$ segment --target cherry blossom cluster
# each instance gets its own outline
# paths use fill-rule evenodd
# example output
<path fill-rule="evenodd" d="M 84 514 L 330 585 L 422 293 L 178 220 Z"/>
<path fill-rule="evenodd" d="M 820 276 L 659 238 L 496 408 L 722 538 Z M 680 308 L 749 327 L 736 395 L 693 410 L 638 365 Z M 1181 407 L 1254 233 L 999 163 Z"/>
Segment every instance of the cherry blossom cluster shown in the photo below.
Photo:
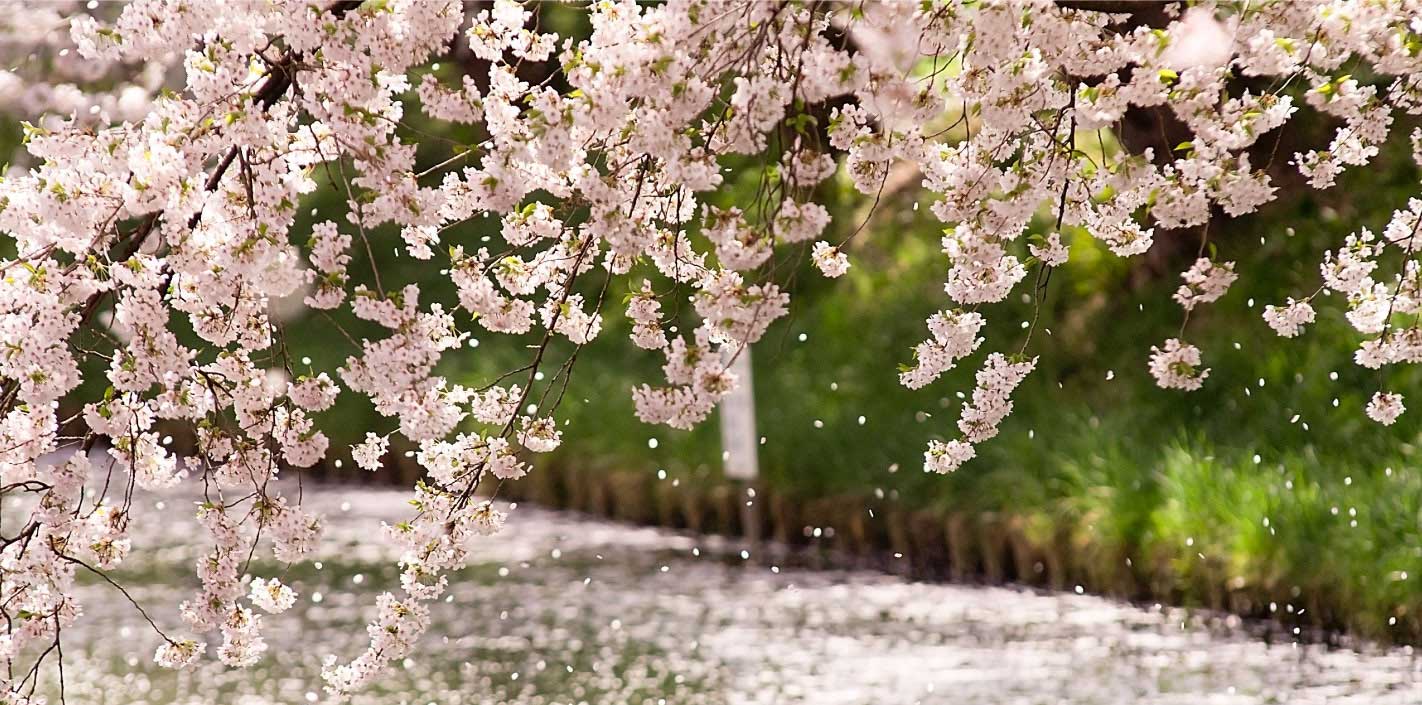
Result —
<path fill-rule="evenodd" d="M 203 482 L 201 519 L 210 547 L 196 565 L 198 592 L 178 609 L 188 634 L 164 634 L 157 662 L 179 668 L 208 654 L 238 667 L 263 659 L 262 622 L 300 598 L 285 584 L 245 572 L 256 551 L 296 562 L 321 540 L 322 521 L 273 482 L 348 453 L 359 468 L 375 469 L 404 446 L 424 469 L 409 518 L 383 532 L 401 547 L 402 593 L 381 596 L 365 653 L 329 661 L 325 688 L 336 699 L 368 685 L 416 645 L 435 600 L 477 540 L 505 522 L 490 498 L 564 438 L 555 413 L 580 350 L 601 336 L 621 292 L 632 343 L 663 360 L 663 377 L 630 390 L 639 419 L 684 429 L 704 420 L 737 382 L 728 365 L 790 312 L 790 281 L 800 263 L 841 278 L 870 227 L 833 221 L 824 196 L 842 182 L 876 206 L 891 180 L 920 183 L 942 230 L 945 302 L 926 319 L 930 335 L 899 370 L 903 385 L 923 389 L 979 351 L 992 306 L 1020 293 L 1039 307 L 1076 243 L 1093 237 L 1117 257 L 1141 256 L 1158 240 L 1198 234 L 1202 246 L 1174 298 L 1184 308 L 1181 332 L 1150 350 L 1148 368 L 1163 388 L 1196 389 L 1206 381 L 1205 353 L 1185 340 L 1193 311 L 1228 294 L 1234 265 L 1205 255 L 1211 214 L 1246 215 L 1277 196 L 1270 168 L 1289 167 L 1318 189 L 1377 156 L 1398 113 L 1422 114 L 1422 26 L 1401 0 L 1226 2 L 1108 14 L 1092 3 L 1016 0 L 833 4 L 602 0 L 583 7 L 588 31 L 560 37 L 538 18 L 545 6 L 501 0 L 468 11 L 455 0 L 137 0 L 124 6 L 35 4 L 3 20 L 4 46 L 55 58 L 56 74 L 32 77 L 22 65 L 0 72 L 0 103 L 33 113 L 22 156 L 0 184 L 0 228 L 15 253 L 0 263 L 0 499 L 24 504 L 26 515 L 0 527 L 0 701 L 25 701 L 60 631 L 83 613 L 69 590 L 79 570 L 105 575 L 128 554 L 133 492 Z M 1422 360 L 1422 268 L 1415 249 L 1422 199 L 1401 207 L 1379 235 L 1362 229 L 1325 255 L 1316 292 L 1283 292 L 1264 320 L 1285 338 L 1301 334 L 1323 297 L 1337 295 L 1361 337 L 1356 362 L 1371 369 Z M 924 454 L 927 471 L 950 472 L 972 458 L 1012 410 L 1011 394 L 1036 364 L 1036 317 L 984 359 L 957 425 Z M 529 362 L 481 386 L 441 375 L 440 363 L 489 334 L 518 336 Z M 390 421 L 352 448 L 333 448 L 321 415 L 335 404 L 360 402 Z M 1328 143 L 1274 159 L 1266 149 L 1300 110 L 1313 110 L 1339 125 Z M 1175 145 L 1119 149 L 1132 111 L 1166 111 L 1191 137 Z M 286 323 L 294 321 L 345 348 L 344 364 L 322 372 L 288 353 Z M 450 278 L 450 300 L 379 270 L 373 252 L 392 252 Z M 1402 395 L 1379 390 L 1367 413 L 1384 424 L 1403 413 Z M 342 194 L 342 207 L 298 227 L 316 190 Z M 381 334 L 357 338 L 338 323 L 342 314 L 371 323 Z M 431 123 L 478 135 L 467 145 L 431 132 Z M 166 435 L 174 427 L 193 437 L 192 449 L 176 450 Z"/>
<path fill-rule="evenodd" d="M 70 33 L 71 18 L 85 9 L 83 0 L 54 0 L 54 2 L 8 3 L 0 22 L 0 98 L 0 114 L 8 120 L 29 120 L 39 127 L 58 127 L 69 119 L 92 125 L 108 124 L 114 121 L 141 121 L 151 108 L 153 95 L 165 86 L 167 67 L 163 62 L 123 63 L 116 58 L 102 59 L 80 52 L 80 45 Z M 100 10 L 96 5 L 95 10 L 108 14 L 116 14 L 110 7 Z"/>
<path fill-rule="evenodd" d="M 1036 365 L 1036 358 L 1013 362 L 999 352 L 989 355 L 983 367 L 976 374 L 976 385 L 970 402 L 964 406 L 958 426 L 963 438 L 947 442 L 933 441 L 925 454 L 925 466 L 930 472 L 945 473 L 951 472 L 976 455 L 975 444 L 989 440 L 998 434 L 1000 424 L 1012 411 L 1011 393 Z"/>

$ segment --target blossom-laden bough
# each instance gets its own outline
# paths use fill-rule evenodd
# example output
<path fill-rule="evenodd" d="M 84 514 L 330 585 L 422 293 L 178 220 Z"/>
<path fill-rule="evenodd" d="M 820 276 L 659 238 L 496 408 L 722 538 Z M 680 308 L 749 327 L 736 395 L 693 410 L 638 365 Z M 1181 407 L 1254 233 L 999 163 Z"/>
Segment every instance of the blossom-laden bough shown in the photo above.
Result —
<path fill-rule="evenodd" d="M 378 467 L 398 433 L 425 470 L 408 520 L 385 530 L 403 548 L 401 593 L 380 596 L 368 651 L 325 668 L 326 691 L 337 699 L 367 685 L 411 650 L 428 623 L 427 603 L 440 596 L 477 536 L 499 530 L 505 518 L 489 499 L 563 437 L 554 413 L 579 349 L 598 336 L 611 277 L 640 276 L 626 308 L 636 346 L 665 355 L 665 381 L 632 390 L 639 418 L 684 429 L 702 421 L 737 383 L 726 363 L 788 312 L 787 264 L 807 258 L 829 278 L 844 274 L 863 222 L 832 242 L 819 185 L 837 174 L 877 204 L 892 173 L 919 173 L 943 224 L 947 300 L 900 380 L 923 388 L 981 348 L 985 314 L 1031 278 L 1038 307 L 1074 238 L 1095 238 L 1123 258 L 1146 253 L 1159 233 L 1199 230 L 1200 253 L 1175 297 L 1183 309 L 1180 335 L 1151 347 L 1149 369 L 1163 387 L 1194 389 L 1207 382 L 1206 354 L 1185 340 L 1190 312 L 1224 295 L 1237 273 L 1207 247 L 1211 217 L 1248 214 L 1273 199 L 1280 165 L 1318 189 L 1377 154 L 1396 118 L 1422 112 L 1422 5 L 1392 0 L 1250 0 L 1189 7 L 1035 0 L 904 3 L 609 1 L 575 6 L 591 27 L 574 38 L 541 29 L 541 6 L 501 1 L 468 12 L 454 0 L 141 0 L 125 6 L 7 6 L 5 110 L 49 113 L 26 127 L 26 146 L 0 188 L 0 230 L 13 245 L 0 286 L 0 500 L 1 702 L 31 700 L 46 659 L 62 659 L 62 631 L 82 616 L 71 587 L 82 570 L 124 589 L 107 573 L 129 554 L 134 491 L 201 481 L 210 550 L 196 565 L 202 589 L 179 607 L 186 633 L 163 635 L 157 662 L 180 668 L 212 652 L 228 665 L 247 666 L 263 658 L 262 620 L 298 599 L 277 577 L 243 575 L 260 542 L 280 562 L 298 561 L 320 538 L 322 522 L 271 481 L 322 461 L 331 449 L 316 414 L 356 394 L 399 426 L 350 449 L 360 467 Z M 1325 296 L 1336 295 L 1363 336 L 1356 362 L 1377 369 L 1422 358 L 1422 290 L 1415 250 L 1422 199 L 1402 205 L 1380 236 L 1363 229 L 1325 256 L 1318 289 L 1267 308 L 1264 318 L 1283 337 L 1299 335 Z M 926 470 L 949 473 L 971 458 L 1012 410 L 1011 392 L 1034 367 L 1035 314 L 1018 341 L 988 355 L 956 429 L 925 452 Z M 467 388 L 435 373 L 437 363 L 477 331 L 532 336 L 529 362 L 484 388 Z M 351 349 L 339 371 L 297 377 L 274 304 L 295 297 Z M 437 301 L 414 284 L 383 279 L 371 252 L 391 247 L 448 275 L 458 300 Z M 1129 111 L 1165 113 L 1190 136 L 1176 145 L 1113 151 Z M 1306 106 L 1339 124 L 1330 144 L 1280 156 L 1277 135 Z M 430 136 L 444 156 L 416 166 L 423 136 L 407 112 L 479 134 L 470 145 Z M 293 226 L 309 195 L 323 185 L 344 195 L 345 206 L 302 233 Z M 728 167 L 748 164 L 761 181 L 753 199 L 725 206 Z M 321 313 L 340 308 L 389 332 L 358 341 Z M 1385 424 L 1404 411 L 1400 394 L 1379 390 L 1367 412 Z M 160 435 L 158 423 L 186 426 L 196 447 L 179 457 Z M 471 243 L 460 226 L 491 216 L 501 236 Z M 466 72 L 429 70 L 457 50 Z M 108 363 L 104 381 L 82 387 L 84 370 Z M 671 323 L 689 298 L 694 323 Z M 1422 160 L 1422 130 L 1409 135 Z"/>

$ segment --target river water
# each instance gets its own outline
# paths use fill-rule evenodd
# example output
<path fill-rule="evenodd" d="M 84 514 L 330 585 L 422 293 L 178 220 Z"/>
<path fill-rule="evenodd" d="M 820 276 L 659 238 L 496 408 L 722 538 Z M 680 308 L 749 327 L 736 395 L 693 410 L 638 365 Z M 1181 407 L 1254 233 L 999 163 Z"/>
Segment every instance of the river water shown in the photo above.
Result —
<path fill-rule="evenodd" d="M 522 506 L 512 511 L 506 531 L 477 545 L 474 564 L 454 581 L 447 597 L 432 607 L 433 623 L 420 647 L 375 690 L 358 695 L 355 702 L 386 705 L 755 703 L 1007 705 L 1123 703 L 1209 705 L 1350 703 L 1380 705 L 1422 702 L 1418 665 L 1409 649 L 1355 651 L 1255 639 L 1228 619 L 1071 594 L 1049 594 L 1017 589 L 917 583 L 874 572 L 814 570 L 740 558 L 738 547 L 653 529 L 639 528 Z M 400 491 L 325 487 L 306 491 L 306 502 L 327 514 L 328 534 L 316 564 L 289 568 L 257 562 L 253 574 L 279 573 L 301 593 L 295 609 L 264 618 L 271 651 L 253 670 L 229 670 L 209 658 L 195 670 L 175 673 L 152 666 L 156 637 L 117 591 L 91 580 L 82 589 L 87 614 L 64 638 L 67 701 L 82 705 L 197 704 L 270 705 L 321 701 L 319 665 L 328 653 L 347 660 L 362 650 L 375 595 L 398 585 L 393 553 L 373 537 L 381 521 L 397 522 L 409 511 Z M 120 575 L 164 629 L 182 633 L 175 606 L 197 586 L 191 567 L 204 550 L 190 516 L 191 498 L 145 498 L 162 508 L 165 524 L 137 541 L 159 542 L 160 550 L 137 548 Z"/>

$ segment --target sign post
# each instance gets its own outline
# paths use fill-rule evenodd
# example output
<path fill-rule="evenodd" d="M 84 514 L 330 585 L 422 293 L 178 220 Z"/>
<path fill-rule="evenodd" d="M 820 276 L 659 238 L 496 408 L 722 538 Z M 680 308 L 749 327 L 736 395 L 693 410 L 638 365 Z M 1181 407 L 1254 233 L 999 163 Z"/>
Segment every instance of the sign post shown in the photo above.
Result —
<path fill-rule="evenodd" d="M 741 506 L 741 515 L 745 538 L 752 545 L 757 545 L 760 538 L 760 518 L 753 486 L 758 474 L 758 438 L 756 430 L 751 353 L 748 344 L 737 348 L 727 345 L 722 348 L 723 359 L 729 359 L 729 370 L 737 377 L 737 387 L 722 400 L 720 407 L 723 469 L 726 477 L 736 481 L 745 489 L 737 498 Z"/>

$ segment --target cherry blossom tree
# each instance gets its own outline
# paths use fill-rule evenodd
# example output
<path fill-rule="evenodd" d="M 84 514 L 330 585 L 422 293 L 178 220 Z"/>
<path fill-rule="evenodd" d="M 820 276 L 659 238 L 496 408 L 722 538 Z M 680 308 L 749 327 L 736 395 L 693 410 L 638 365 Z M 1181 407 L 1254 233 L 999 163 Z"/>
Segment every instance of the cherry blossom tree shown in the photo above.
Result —
<path fill-rule="evenodd" d="M 177 668 L 211 656 L 238 668 L 263 659 L 262 623 L 298 597 L 275 577 L 243 574 L 254 550 L 293 563 L 320 541 L 322 521 L 277 484 L 332 453 L 319 413 L 359 396 L 399 427 L 349 449 L 360 468 L 379 467 L 398 434 L 424 469 L 408 520 L 383 532 L 403 548 L 401 592 L 380 595 L 367 651 L 327 664 L 325 690 L 336 700 L 367 685 L 411 650 L 428 624 L 428 610 L 479 536 L 499 530 L 506 518 L 491 499 L 563 439 L 556 411 L 579 350 L 599 336 L 613 276 L 638 280 L 625 308 L 634 345 L 664 357 L 663 377 L 630 390 L 641 420 L 685 429 L 703 421 L 736 383 L 727 363 L 789 310 L 789 271 L 806 258 L 828 278 L 843 275 L 863 222 L 831 241 L 821 184 L 840 177 L 876 204 L 892 171 L 917 172 L 943 225 L 944 301 L 899 379 L 921 389 L 989 345 L 958 423 L 925 450 L 925 470 L 950 473 L 969 460 L 1012 410 L 1012 392 L 1049 349 L 1034 314 L 1017 341 L 980 337 L 993 305 L 1019 291 L 1041 304 L 1073 241 L 1094 237 L 1121 258 L 1146 254 L 1159 236 L 1197 238 L 1199 255 L 1180 280 L 1181 333 L 1166 341 L 1139 341 L 1143 362 L 1162 387 L 1189 390 L 1208 383 L 1208 354 L 1188 342 L 1190 314 L 1225 294 L 1238 273 L 1210 253 L 1211 228 L 1272 201 L 1281 166 L 1320 190 L 1375 156 L 1399 120 L 1422 112 L 1422 5 L 1414 0 L 1253 0 L 1186 7 L 1035 0 L 860 4 L 678 0 L 655 6 L 605 0 L 579 6 L 591 29 L 568 37 L 541 28 L 540 7 L 501 0 L 467 9 L 454 0 L 139 0 L 127 5 L 7 6 L 0 89 L 8 112 L 28 117 L 23 148 L 0 187 L 0 229 L 8 246 L 0 289 L 0 496 L 8 507 L 0 527 L 0 702 L 28 702 L 64 628 L 82 617 L 71 588 L 80 571 L 103 578 L 129 554 L 134 492 L 201 482 L 210 551 L 196 564 L 199 591 L 177 607 L 186 631 L 162 634 L 158 663 Z M 1322 258 L 1316 291 L 1282 292 L 1262 323 L 1294 338 L 1333 299 L 1362 337 L 1355 361 L 1371 370 L 1422 359 L 1422 267 L 1415 254 L 1422 200 L 1409 200 L 1378 233 L 1360 229 Z M 436 374 L 442 357 L 479 354 L 466 345 L 476 330 L 530 339 L 528 361 L 481 389 Z M 299 300 L 309 327 L 350 348 L 338 371 L 301 373 L 273 307 Z M 373 252 L 389 247 L 446 275 L 458 295 L 444 301 L 381 272 Z M 1172 145 L 1125 149 L 1128 113 L 1161 113 L 1188 137 Z M 1280 154 L 1279 134 L 1304 109 L 1337 124 L 1329 143 Z M 318 188 L 335 189 L 345 204 L 308 229 L 294 226 Z M 1386 425 L 1404 411 L 1402 395 L 1379 388 L 1367 413 Z M 356 339 L 329 312 L 345 311 L 386 331 L 379 339 Z M 754 197 L 725 205 L 729 172 L 758 179 Z M 171 450 L 158 424 L 178 424 L 196 438 L 192 452 Z M 500 236 L 487 242 L 462 236 L 475 219 L 496 219 Z M 458 48 L 473 69 L 456 76 L 431 69 Z M 473 131 L 469 144 L 420 129 L 430 122 Z M 1407 137 L 1422 162 L 1422 129 Z"/>

